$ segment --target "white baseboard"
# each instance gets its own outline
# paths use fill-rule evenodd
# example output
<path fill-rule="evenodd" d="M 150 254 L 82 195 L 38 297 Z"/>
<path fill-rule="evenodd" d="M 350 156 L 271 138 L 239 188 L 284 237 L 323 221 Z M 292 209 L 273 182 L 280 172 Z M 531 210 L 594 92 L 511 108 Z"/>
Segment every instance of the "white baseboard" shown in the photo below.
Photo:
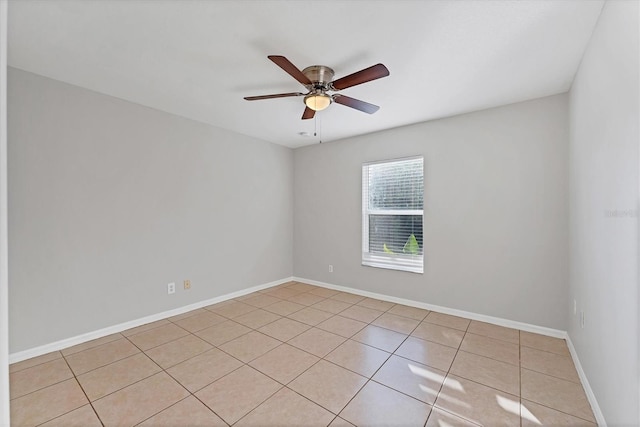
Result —
<path fill-rule="evenodd" d="M 294 276 L 292 280 L 327 288 L 351 293 L 363 296 L 429 310 L 493 324 L 548 336 L 552 337 L 565 339 L 568 336 L 566 331 L 559 330 L 526 323 L 460 310 L 396 297 L 361 290 L 332 284 Z"/>
<path fill-rule="evenodd" d="M 185 313 L 200 308 L 221 302 L 271 287 L 279 285 L 294 280 L 291 277 L 286 278 L 223 295 L 167 311 L 155 314 L 98 330 L 65 339 L 19 352 L 13 353 L 9 355 L 9 363 L 14 363 L 66 348 L 109 335 L 159 320 Z"/>
<path fill-rule="evenodd" d="M 586 375 L 582 367 L 574 346 L 569 335 L 567 333 L 566 340 L 567 344 L 575 366 L 588 400 L 590 404 L 598 425 L 600 427 L 607 427 L 607 423 L 597 402 L 595 395 L 592 390 Z"/>

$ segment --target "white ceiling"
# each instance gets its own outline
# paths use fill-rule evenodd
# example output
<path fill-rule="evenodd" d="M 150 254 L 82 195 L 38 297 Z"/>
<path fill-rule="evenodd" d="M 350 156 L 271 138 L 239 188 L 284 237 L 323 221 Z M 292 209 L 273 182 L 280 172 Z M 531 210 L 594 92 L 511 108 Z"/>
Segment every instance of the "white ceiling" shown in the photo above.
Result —
<path fill-rule="evenodd" d="M 9 62 L 11 66 L 275 143 L 293 147 L 316 143 L 319 137 L 302 137 L 298 133 L 319 131 L 324 142 L 428 120 L 568 91 L 604 1 L 569 0 L 497 1 L 478 0 L 460 1 L 276 1 L 110 0 L 36 1 L 12 0 L 9 5 Z M 302 97 L 247 102 L 243 96 L 305 91 L 300 84 L 266 58 L 268 54 L 284 55 L 300 69 L 313 64 L 332 66 L 338 78 L 380 62 L 388 67 L 391 76 L 344 90 L 343 94 L 382 106 L 376 114 L 370 115 L 336 104 L 317 114 L 317 120 L 300 120 L 304 107 Z"/>

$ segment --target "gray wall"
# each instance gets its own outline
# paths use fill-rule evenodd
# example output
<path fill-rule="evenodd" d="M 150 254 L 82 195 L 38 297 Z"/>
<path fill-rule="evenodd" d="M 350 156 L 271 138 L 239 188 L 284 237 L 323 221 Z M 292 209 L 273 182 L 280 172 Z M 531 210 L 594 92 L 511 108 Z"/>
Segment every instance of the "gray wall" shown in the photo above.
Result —
<path fill-rule="evenodd" d="M 605 5 L 571 90 L 570 105 L 570 248 L 571 258 L 569 306 L 564 310 L 572 314 L 568 329 L 584 369 L 609 426 L 640 425 L 639 408 L 638 293 L 638 121 L 639 114 L 638 99 L 639 90 L 638 79 L 638 2 L 609 1 Z M 580 327 L 579 311 L 585 312 L 585 328 Z M 578 315 L 573 316 L 573 299 L 577 301 Z"/>
<path fill-rule="evenodd" d="M 9 165 L 10 351 L 16 352 L 282 278 L 292 275 L 292 150 L 219 129 L 15 69 L 9 69 Z M 167 282 L 177 281 L 177 294 L 167 296 Z M 183 278 L 192 280 L 192 290 L 184 291 L 180 285 Z"/>
<path fill-rule="evenodd" d="M 294 155 L 294 272 L 296 276 L 493 316 L 566 330 L 568 271 L 568 99 L 566 94 L 536 100 L 405 127 L 340 141 L 296 149 Z M 425 274 L 416 274 L 361 266 L 361 164 L 365 162 L 424 154 L 425 162 Z M 334 265 L 334 273 L 328 273 L 328 264 Z"/>

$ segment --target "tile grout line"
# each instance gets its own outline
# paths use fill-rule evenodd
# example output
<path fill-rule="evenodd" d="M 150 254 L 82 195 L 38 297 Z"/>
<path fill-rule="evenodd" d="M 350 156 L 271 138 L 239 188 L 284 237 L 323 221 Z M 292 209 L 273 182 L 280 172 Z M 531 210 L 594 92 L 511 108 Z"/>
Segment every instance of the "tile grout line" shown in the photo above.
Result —
<path fill-rule="evenodd" d="M 526 399 L 537 405 L 550 409 L 554 411 L 568 416 L 584 422 L 588 423 L 588 426 L 598 427 L 597 423 L 592 422 L 594 421 L 587 420 L 584 418 L 578 415 L 572 414 L 566 412 L 535 401 L 528 399 Z"/>
<path fill-rule="evenodd" d="M 534 347 L 527 345 L 520 344 L 521 347 L 524 347 L 538 351 L 546 353 L 551 354 L 569 359 L 573 362 L 572 358 L 571 358 L 570 354 L 562 354 L 552 351 Z"/>
<path fill-rule="evenodd" d="M 371 377 L 370 381 L 373 382 L 378 385 L 382 386 L 400 394 L 424 404 L 430 407 L 430 409 L 433 409 L 434 405 L 435 404 L 430 404 L 403 391 L 395 389 L 393 387 L 380 382 L 379 381 L 372 378 Z"/>
<path fill-rule="evenodd" d="M 380 351 L 389 355 L 382 364 L 386 363 L 386 362 L 393 353 L 378 348 L 365 343 L 360 342 L 352 339 L 353 338 L 349 338 L 341 344 L 326 355 L 325 357 L 329 356 L 332 353 L 339 347 L 346 343 L 347 341 L 351 341 L 357 344 L 363 345 L 367 347 L 375 350 Z M 324 359 L 328 362 L 361 376 L 368 378 L 368 377 L 349 368 L 340 365 L 330 360 Z M 371 375 L 374 376 L 377 370 Z"/>
<path fill-rule="evenodd" d="M 438 400 L 438 396 L 440 396 L 440 392 L 442 391 L 442 387 L 444 387 L 444 383 L 450 370 L 456 355 L 457 354 L 458 354 L 458 350 L 456 350 L 456 354 L 455 353 L 454 355 L 448 370 L 447 371 L 444 376 L 436 394 L 431 405 L 427 404 L 430 408 L 429 413 L 427 416 L 426 420 L 424 422 L 424 426 L 426 426 L 429 421 L 429 417 L 430 419 L 432 414 L 433 415 L 434 408 L 436 408 L 436 401 Z M 425 322 L 427 318 L 434 311 L 428 310 L 427 309 L 428 312 L 426 316 L 421 319 L 423 320 L 419 320 L 417 325 L 413 328 L 407 337 L 402 342 L 394 351 L 392 355 L 392 356 L 395 355 L 396 357 L 400 357 L 404 359 L 407 359 L 395 353 L 410 337 L 421 339 L 412 335 L 418 327 L 419 326 L 424 322 Z M 425 366 L 429 366 L 434 369 L 439 369 L 432 366 L 424 364 Z M 432 342 L 433 341 L 423 340 L 428 342 Z M 462 343 L 462 340 L 459 342 Z M 392 390 L 395 390 L 393 387 Z M 406 360 L 410 360 L 412 359 L 408 359 Z M 396 390 L 396 391 L 400 391 L 398 390 Z M 426 322 L 429 323 L 431 322 Z M 439 343 L 434 343 L 437 344 Z M 421 362 L 416 362 L 419 363 Z M 412 397 L 414 396 L 409 396 Z M 422 402 L 425 403 L 427 402 Z"/>
<path fill-rule="evenodd" d="M 20 372 L 37 367 L 43 365 L 47 363 L 53 362 L 62 358 L 63 356 L 60 350 L 58 350 L 39 356 L 37 356 L 34 358 L 46 356 L 47 354 L 56 353 L 56 352 L 60 354 L 60 357 L 59 357 L 39 363 L 20 369 L 10 372 L 10 374 L 14 374 Z M 27 359 L 20 362 L 16 362 L 15 364 L 17 364 L 25 362 L 31 359 Z"/>
<path fill-rule="evenodd" d="M 195 394 L 188 389 L 180 382 L 169 373 L 167 369 L 177 365 L 177 364 L 165 369 L 161 366 L 143 350 L 139 348 L 136 344 L 132 342 L 133 345 L 137 348 L 149 359 L 160 368 L 161 371 L 153 374 L 140 380 L 126 386 L 118 390 L 119 391 L 131 386 L 132 385 L 138 383 L 147 379 L 159 373 L 164 373 L 168 376 L 187 392 L 188 396 L 170 405 L 151 415 L 147 419 L 143 420 L 135 425 L 138 425 L 150 418 L 151 418 L 159 414 L 169 408 L 184 400 L 190 396 L 192 396 L 200 401 Z M 224 421 L 222 417 L 221 417 L 212 409 L 207 406 L 214 414 Z M 186 360 L 189 360 L 210 350 L 206 350 L 206 351 L 194 356 Z M 190 334 L 195 336 L 198 338 L 197 336 L 189 331 L 186 331 Z M 213 346 L 214 348 L 218 347 Z M 156 346 L 155 348 L 160 346 Z M 236 370 L 234 369 L 232 372 Z M 112 394 L 116 392 L 110 393 Z M 107 396 L 103 396 L 102 398 Z M 169 341 L 172 342 L 174 341 Z"/>
<path fill-rule="evenodd" d="M 230 425 L 225 419 L 212 408 L 210 407 L 197 396 L 196 396 L 195 392 L 193 393 L 190 392 L 190 396 L 194 397 L 194 398 L 208 409 L 224 422 L 226 425 Z M 229 373 L 229 374 L 236 371 L 238 368 Z"/>
<path fill-rule="evenodd" d="M 445 410 L 436 405 L 438 399 L 444 387 L 444 384 L 449 376 L 454 363 L 460 350 L 466 336 L 469 333 L 468 330 L 471 324 L 471 320 L 467 325 L 461 340 L 456 349 L 456 352 L 447 371 L 439 389 L 433 404 L 431 414 L 430 412 L 429 417 L 430 418 L 434 408 L 440 409 Z M 449 412 L 446 409 L 445 412 Z M 427 420 L 428 423 L 428 418 Z"/>
<path fill-rule="evenodd" d="M 559 380 L 582 386 L 580 382 L 569 380 L 568 379 L 544 372 L 528 367 L 520 366 L 520 369 L 532 372 Z"/>
<path fill-rule="evenodd" d="M 159 328 L 166 325 L 167 324 L 162 321 L 165 321 L 169 323 L 174 323 L 167 319 L 162 319 L 142 325 L 139 326 L 135 328 L 131 328 L 131 329 L 142 328 L 142 327 L 154 324 L 161 322 L 160 324 L 134 333 L 129 335 L 125 335 L 122 333 L 127 331 L 117 332 L 123 336 L 123 337 L 127 338 Z"/>
<path fill-rule="evenodd" d="M 68 368 L 71 372 L 75 381 L 78 386 L 82 391 L 88 403 L 91 407 L 94 413 L 103 427 L 105 425 L 97 411 L 94 406 L 92 401 L 89 398 L 84 388 L 78 379 L 75 373 L 69 364 L 69 363 L 63 353 L 62 357 Z M 70 411 L 66 413 L 73 412 L 71 411 Z M 50 420 L 49 420 L 45 422 L 52 421 Z"/>
<path fill-rule="evenodd" d="M 459 349 L 459 352 L 465 353 L 473 356 L 481 358 L 490 360 L 494 362 L 503 363 L 510 366 L 515 368 L 520 369 L 520 368 L 519 364 L 516 364 L 512 363 L 499 359 L 494 358 L 486 355 L 484 354 L 475 353 L 472 351 L 467 350 Z M 507 393 L 512 394 L 514 393 L 507 392 Z M 457 375 L 459 374 L 454 374 Z M 462 377 L 465 378 L 467 377 Z"/>
<path fill-rule="evenodd" d="M 235 372 L 243 367 L 248 365 L 240 361 L 241 365 L 236 368 L 233 369 L 211 382 L 192 392 L 191 391 L 187 389 L 187 391 L 195 397 L 197 398 L 198 397 L 194 395 L 203 390 L 203 389 L 220 380 Z M 181 385 L 183 384 L 168 372 L 165 371 L 169 376 Z M 185 385 L 183 387 L 186 389 Z"/>
<path fill-rule="evenodd" d="M 258 408 L 277 393 L 281 391 L 284 387 L 285 389 L 287 387 L 280 384 L 282 383 L 277 383 L 282 386 L 281 387 L 263 400 L 253 408 L 233 423 L 232 424 L 226 423 L 232 426 L 235 425 L 254 411 Z"/>
<path fill-rule="evenodd" d="M 338 414 L 337 416 L 339 416 L 349 404 L 353 401 L 360 391 L 366 387 L 371 381 L 375 382 L 375 383 L 394 391 L 399 392 L 399 391 L 396 390 L 383 384 L 378 383 L 378 382 L 373 380 L 374 377 L 380 370 L 389 360 L 395 353 L 396 350 L 402 346 L 402 344 L 412 335 L 408 334 L 404 339 L 395 349 L 393 352 L 389 353 L 389 355 L 372 374 L 371 376 L 367 378 L 367 380 L 359 390 L 349 400 L 341 410 Z M 422 403 L 426 403 L 414 398 L 413 396 L 408 396 Z M 379 317 L 382 315 L 381 313 L 381 315 L 377 317 L 368 324 L 369 325 Z M 411 331 L 413 332 L 417 328 L 419 324 Z M 427 404 L 431 409 L 432 411 L 433 406 Z M 428 416 L 426 420 L 425 421 L 425 425 L 428 420 Z M 374 348 L 378 349 L 376 347 L 370 346 L 370 347 Z M 364 343 L 360 344 L 366 345 L 368 345 Z M 384 351 L 385 350 L 379 349 L 378 350 Z M 402 394 L 405 394 L 401 392 L 400 392 Z"/>
<path fill-rule="evenodd" d="M 134 427 L 138 426 L 143 423 L 157 415 L 161 412 L 172 407 L 185 400 L 192 396 L 191 395 L 190 393 L 189 396 L 184 397 L 186 398 L 181 399 L 167 407 L 163 409 L 157 413 L 155 413 L 135 424 L 132 426 Z"/>

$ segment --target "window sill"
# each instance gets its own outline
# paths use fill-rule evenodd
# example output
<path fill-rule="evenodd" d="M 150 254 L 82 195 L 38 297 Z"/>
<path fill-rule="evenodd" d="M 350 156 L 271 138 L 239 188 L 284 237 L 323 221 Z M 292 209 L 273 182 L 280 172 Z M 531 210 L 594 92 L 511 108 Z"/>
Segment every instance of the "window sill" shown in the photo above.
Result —
<path fill-rule="evenodd" d="M 410 260 L 394 260 L 382 258 L 374 257 L 365 258 L 361 261 L 363 266 L 378 268 L 389 269 L 409 272 L 414 273 L 423 274 L 424 272 L 423 266 L 422 262 L 417 262 Z"/>

